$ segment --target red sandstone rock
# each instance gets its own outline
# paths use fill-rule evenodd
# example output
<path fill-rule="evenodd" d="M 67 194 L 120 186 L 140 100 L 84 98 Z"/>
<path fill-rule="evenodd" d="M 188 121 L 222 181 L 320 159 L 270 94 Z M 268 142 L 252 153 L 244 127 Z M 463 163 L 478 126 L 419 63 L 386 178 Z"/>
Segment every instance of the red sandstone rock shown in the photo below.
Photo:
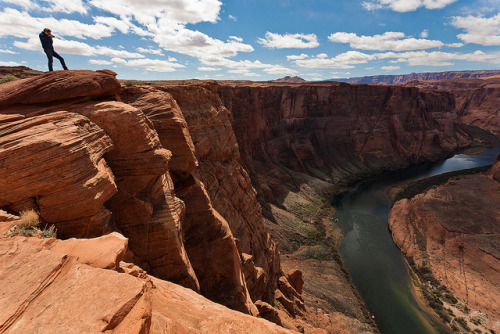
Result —
<path fill-rule="evenodd" d="M 189 131 L 195 147 L 196 156 L 199 166 L 194 173 L 203 182 L 210 197 L 213 208 L 224 217 L 228 223 L 234 236 L 239 239 L 242 251 L 253 256 L 254 265 L 264 271 L 264 275 L 245 277 L 252 300 L 272 301 L 272 292 L 276 289 L 278 275 L 280 268 L 278 251 L 263 223 L 261 207 L 256 199 L 256 192 L 248 175 L 241 164 L 238 147 L 231 124 L 228 111 L 214 91 L 200 85 L 180 86 L 164 86 L 158 85 L 157 88 L 168 91 L 178 104 L 187 122 Z"/>
<path fill-rule="evenodd" d="M 141 278 L 124 273 L 89 266 L 80 262 L 78 257 L 62 253 L 62 247 L 55 252 L 50 247 L 56 240 L 50 239 L 26 238 L 22 237 L 0 238 L 0 303 L 2 307 L 0 314 L 0 332 L 5 333 L 93 333 L 102 332 L 125 333 L 271 333 L 292 333 L 287 330 L 263 320 L 234 311 L 209 301 L 191 290 L 148 276 Z M 75 240 L 85 248 L 97 240 Z"/>
<path fill-rule="evenodd" d="M 302 277 L 302 273 L 300 270 L 296 269 L 292 269 L 288 271 L 287 276 L 288 280 L 295 290 L 300 294 L 302 294 L 302 288 L 304 284 L 304 281 Z"/>
<path fill-rule="evenodd" d="M 82 97 L 87 98 L 99 96 L 114 95 L 120 91 L 120 84 L 115 78 L 116 73 L 110 73 L 87 71 L 58 71 L 50 72 L 31 78 L 13 81 L 0 85 L 0 107 L 5 107 L 15 104 L 45 104 L 56 101 L 65 100 Z"/>
<path fill-rule="evenodd" d="M 0 123 L 0 187 L 10 190 L 0 192 L 0 208 L 15 208 L 18 212 L 24 209 L 19 203 L 34 205 L 44 222 L 55 225 L 61 237 L 70 236 L 89 237 L 101 235 L 110 229 L 108 225 L 110 212 L 102 205 L 116 193 L 115 179 L 102 156 L 112 147 L 111 140 L 101 129 L 80 115 L 66 112 L 57 112 L 49 115 L 34 117 L 10 122 Z"/>
<path fill-rule="evenodd" d="M 500 182 L 500 154 L 499 157 L 497 157 L 496 161 L 492 167 L 489 172 L 490 177 L 499 182 Z"/>
<path fill-rule="evenodd" d="M 409 200 L 405 199 L 395 203 L 390 213 L 389 224 L 394 240 L 406 256 L 413 259 L 418 267 L 427 266 L 441 283 L 449 288 L 455 296 L 467 302 L 471 311 L 479 310 L 490 317 L 490 327 L 499 320 L 500 282 L 499 278 L 500 266 L 500 193 L 500 184 L 484 175 L 463 176 Z"/>
<path fill-rule="evenodd" d="M 193 177 L 191 180 L 186 180 L 182 189 L 177 189 L 177 194 L 186 204 L 186 218 L 183 225 L 186 249 L 195 272 L 200 282 L 201 293 L 207 298 L 242 312 L 257 315 L 257 310 L 249 296 L 242 270 L 239 254 L 230 229 L 228 223 L 218 212 L 214 210 L 203 184 Z"/>
<path fill-rule="evenodd" d="M 181 180 L 190 176 L 198 164 L 195 155 L 194 145 L 185 120 L 178 105 L 170 94 L 151 88 L 137 88 L 133 87 L 125 90 L 121 95 L 123 101 L 141 110 L 154 125 L 163 146 L 172 152 L 172 157 L 169 162 L 169 170 L 174 180 Z"/>
<path fill-rule="evenodd" d="M 175 192 L 184 202 L 186 206 L 186 215 L 181 225 L 185 240 L 185 246 L 190 260 L 200 284 L 201 293 L 210 299 L 237 310 L 247 313 L 257 314 L 257 310 L 249 297 L 245 281 L 242 275 L 240 259 L 232 234 L 225 219 L 214 210 L 209 197 L 202 183 L 191 175 L 197 164 L 194 154 L 195 150 L 182 113 L 170 94 L 152 89 L 135 88 L 126 90 L 122 95 L 123 100 L 141 109 L 152 120 L 161 142 L 164 146 L 172 151 L 174 157 L 169 163 L 169 168 L 174 178 Z"/>
<path fill-rule="evenodd" d="M 441 90 L 450 92 L 454 94 L 456 101 L 455 113 L 459 116 L 461 121 L 467 124 L 477 126 L 487 130 L 498 136 L 500 135 L 500 108 L 498 108 L 500 97 L 500 77 L 496 76 L 497 77 L 470 79 L 437 80 L 433 81 L 413 81 L 406 84 L 408 86 L 415 86 Z"/>
<path fill-rule="evenodd" d="M 49 247 L 50 251 L 68 255 L 77 258 L 78 262 L 97 268 L 108 269 L 118 269 L 120 262 L 123 258 L 127 249 L 128 240 L 120 234 L 116 232 L 94 239 L 76 239 L 72 238 L 67 240 L 57 242 Z"/>
<path fill-rule="evenodd" d="M 167 279 L 193 289 L 199 291 L 198 281 L 185 251 L 182 238 L 181 221 L 184 211 L 184 205 L 175 196 L 172 182 L 168 173 L 168 162 L 172 154 L 162 147 L 158 135 L 149 119 L 140 110 L 121 102 L 101 102 L 82 105 L 74 109 L 101 127 L 113 140 L 114 148 L 104 155 L 115 175 L 119 193 L 110 200 L 109 205 L 114 214 L 115 224 L 125 236 L 130 239 L 130 248 L 151 274 L 163 279 Z"/>

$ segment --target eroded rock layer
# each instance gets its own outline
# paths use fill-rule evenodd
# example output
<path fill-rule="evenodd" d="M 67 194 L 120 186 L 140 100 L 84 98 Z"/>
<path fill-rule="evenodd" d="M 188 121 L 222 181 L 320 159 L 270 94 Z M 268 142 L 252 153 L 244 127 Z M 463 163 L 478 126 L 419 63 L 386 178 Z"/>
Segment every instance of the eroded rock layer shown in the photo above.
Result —
<path fill-rule="evenodd" d="M 497 136 L 500 136 L 500 77 L 497 75 L 492 77 L 472 79 L 457 79 L 449 80 L 419 81 L 417 80 L 406 83 L 407 86 L 421 87 L 451 92 L 455 96 L 456 102 L 455 112 L 463 123 L 479 127 L 489 131 Z"/>
<path fill-rule="evenodd" d="M 208 300 L 191 290 L 150 276 L 138 267 L 122 261 L 127 248 L 127 239 L 116 232 L 96 239 L 77 239 L 61 240 L 18 237 L 10 238 L 0 238 L 0 302 L 2 306 L 0 313 L 0 332 L 8 333 L 176 333 L 294 333 L 270 322 L 234 311 Z M 10 224 L 1 221 L 0 228 L 2 235 Z"/>
<path fill-rule="evenodd" d="M 405 199 L 395 203 L 390 213 L 389 224 L 394 240 L 405 255 L 413 260 L 418 268 L 427 267 L 439 282 L 449 288 L 453 294 L 467 303 L 472 312 L 479 311 L 489 316 L 488 326 L 492 329 L 498 325 L 499 318 L 500 282 L 499 278 L 500 266 L 500 189 L 500 183 L 492 177 L 498 174 L 500 162 L 498 160 L 489 175 L 468 175 L 450 181 L 446 184 L 418 195 L 409 200 Z"/>

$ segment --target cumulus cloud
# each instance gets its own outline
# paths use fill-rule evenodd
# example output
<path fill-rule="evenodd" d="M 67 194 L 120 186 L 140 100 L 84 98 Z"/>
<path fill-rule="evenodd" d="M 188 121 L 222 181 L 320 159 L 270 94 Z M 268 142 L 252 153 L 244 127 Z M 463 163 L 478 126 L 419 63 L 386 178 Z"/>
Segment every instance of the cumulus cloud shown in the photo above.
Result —
<path fill-rule="evenodd" d="M 333 58 L 329 58 L 324 56 L 326 54 L 321 54 L 308 58 L 294 60 L 295 64 L 301 67 L 310 68 L 332 68 L 345 69 L 354 68 L 353 64 L 359 64 L 366 63 L 372 60 L 376 59 L 376 56 L 355 51 L 347 51 L 349 52 L 342 53 Z"/>
<path fill-rule="evenodd" d="M 203 63 L 211 67 L 220 66 L 230 68 L 229 73 L 247 73 L 253 70 L 258 69 L 262 70 L 267 73 L 289 75 L 298 73 L 297 71 L 289 68 L 284 67 L 280 65 L 269 64 L 263 63 L 259 60 L 253 61 L 246 60 L 234 61 L 235 60 L 216 58 L 207 58 L 203 59 Z"/>
<path fill-rule="evenodd" d="M 181 64 L 171 62 L 163 60 L 153 59 L 146 59 L 148 58 L 139 59 L 125 60 L 121 58 L 112 58 L 111 61 L 118 64 L 130 67 L 137 68 L 142 68 L 148 71 L 161 72 L 173 72 L 180 68 L 184 68 L 185 66 Z"/>
<path fill-rule="evenodd" d="M 138 53 L 129 52 L 125 50 L 118 50 L 110 48 L 106 46 L 91 46 L 82 42 L 70 40 L 58 40 L 54 42 L 54 46 L 57 51 L 61 53 L 72 54 L 87 56 L 93 56 L 100 55 L 112 57 L 129 58 L 144 58 L 144 56 Z M 26 42 L 16 41 L 14 42 L 14 46 L 22 49 L 36 51 L 42 51 L 38 37 L 29 38 Z"/>
<path fill-rule="evenodd" d="M 423 38 L 428 38 L 428 30 L 427 29 L 423 30 L 420 34 L 420 37 Z"/>
<path fill-rule="evenodd" d="M 444 46 L 443 42 L 435 40 L 408 38 L 403 32 L 386 32 L 382 35 L 366 36 L 359 36 L 355 33 L 337 32 L 329 36 L 328 39 L 333 42 L 348 43 L 352 48 L 366 50 L 377 50 L 382 51 L 386 50 L 401 51 L 424 49 Z"/>
<path fill-rule="evenodd" d="M 234 40 L 238 42 L 243 42 L 243 38 L 235 36 L 229 36 L 230 41 L 231 40 Z"/>
<path fill-rule="evenodd" d="M 12 54 L 16 54 L 18 53 L 10 50 L 4 49 L 0 49 L 0 53 Z"/>
<path fill-rule="evenodd" d="M 199 58 L 215 57 L 224 58 L 236 56 L 238 52 L 250 52 L 254 51 L 252 46 L 232 39 L 226 42 L 213 38 L 201 32 L 187 29 L 180 26 L 173 29 L 160 23 L 154 27 L 150 26 L 150 30 L 154 35 L 154 40 L 161 47 L 165 49 Z"/>
<path fill-rule="evenodd" d="M 291 74 L 295 74 L 299 73 L 295 70 L 281 66 L 282 65 L 273 65 L 263 69 L 263 71 L 269 74 L 278 74 L 282 75 Z"/>
<path fill-rule="evenodd" d="M 201 22 L 210 22 L 215 23 L 219 18 L 219 14 L 222 3 L 218 0 L 183 0 L 169 1 L 147 0 L 140 1 L 132 0 L 89 0 L 89 5 L 111 13 L 121 17 L 132 17 L 143 25 L 154 24 L 157 19 L 162 19 L 166 22 L 186 24 L 193 24 Z"/>
<path fill-rule="evenodd" d="M 13 61 L 0 61 L 0 66 L 21 66 L 21 64 Z"/>
<path fill-rule="evenodd" d="M 220 68 L 214 67 L 205 67 L 201 66 L 203 67 L 197 67 L 198 71 L 210 71 L 208 72 L 215 71 L 220 71 Z"/>
<path fill-rule="evenodd" d="M 470 53 L 452 53 L 436 51 L 435 52 L 417 51 L 398 53 L 391 52 L 378 54 L 375 56 L 379 59 L 396 59 L 396 61 L 400 63 L 405 62 L 411 66 L 449 66 L 454 65 L 453 61 L 462 60 L 476 62 L 500 63 L 500 53 L 495 53 L 487 54 L 480 50 Z"/>
<path fill-rule="evenodd" d="M 21 12 L 12 8 L 5 8 L 0 14 L 0 37 L 11 36 L 19 38 L 29 38 L 38 35 L 44 27 L 49 27 L 57 37 L 61 36 L 74 37 L 82 39 L 91 38 L 96 39 L 100 39 L 104 37 L 110 37 L 117 27 L 105 23 L 87 24 L 75 20 L 61 19 L 57 19 L 53 17 L 34 17 L 26 12 Z"/>
<path fill-rule="evenodd" d="M 162 56 L 164 55 L 161 50 L 152 48 L 145 48 L 139 47 L 138 46 L 137 51 L 143 53 L 148 53 Z"/>
<path fill-rule="evenodd" d="M 456 36 L 466 43 L 474 43 L 486 46 L 496 45 L 500 45 L 500 13 L 488 18 L 481 16 L 474 16 L 470 15 L 465 17 L 454 17 L 452 21 L 453 26 L 460 29 L 463 29 L 467 32 Z"/>
<path fill-rule="evenodd" d="M 401 12 L 407 12 L 414 11 L 422 7 L 429 9 L 440 9 L 445 7 L 459 0 L 375 0 L 373 1 L 366 1 L 362 2 L 362 6 L 367 10 L 389 9 L 394 11 Z"/>
<path fill-rule="evenodd" d="M 319 57 L 315 56 L 292 60 L 297 66 L 308 68 L 331 68 L 346 69 L 353 68 L 358 64 L 363 64 L 377 60 L 384 60 L 392 64 L 405 63 L 410 66 L 449 66 L 454 65 L 454 61 L 464 61 L 500 64 L 500 52 L 486 53 L 480 50 L 470 53 L 453 53 L 437 51 L 431 52 L 423 51 L 389 52 L 368 54 L 355 51 L 351 51 L 340 54 L 332 58 Z M 382 69 L 393 70 L 400 66 L 383 66 Z M 364 69 L 373 69 L 373 67 L 367 67 Z"/>
<path fill-rule="evenodd" d="M 42 9 L 46 8 L 48 11 L 53 12 L 74 13 L 78 13 L 83 14 L 87 13 L 87 8 L 83 4 L 81 0 L 46 0 L 50 7 L 41 6 Z"/>
<path fill-rule="evenodd" d="M 114 64 L 110 61 L 102 60 L 90 59 L 89 62 L 90 64 L 101 65 L 109 65 Z"/>
<path fill-rule="evenodd" d="M 319 46 L 316 34 L 288 34 L 281 35 L 276 33 L 266 32 L 265 38 L 259 38 L 257 42 L 268 48 L 274 49 L 293 48 L 315 48 Z"/>
<path fill-rule="evenodd" d="M 287 56 L 287 59 L 290 60 L 295 60 L 304 59 L 310 57 L 306 54 L 302 53 L 301 55 L 291 55 Z"/>
<path fill-rule="evenodd" d="M 382 66 L 381 69 L 387 71 L 393 71 L 401 68 L 399 67 L 401 66 Z"/>

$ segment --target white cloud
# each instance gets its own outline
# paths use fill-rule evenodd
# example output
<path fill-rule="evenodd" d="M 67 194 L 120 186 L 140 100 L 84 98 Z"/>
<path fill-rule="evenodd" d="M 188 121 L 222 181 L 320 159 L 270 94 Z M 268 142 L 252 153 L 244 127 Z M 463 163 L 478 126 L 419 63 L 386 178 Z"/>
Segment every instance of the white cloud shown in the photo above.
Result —
<path fill-rule="evenodd" d="M 230 20 L 237 21 L 237 17 L 233 16 L 234 15 L 229 15 L 228 17 Z"/>
<path fill-rule="evenodd" d="M 172 51 L 188 55 L 202 59 L 213 57 L 224 58 L 236 56 L 238 52 L 250 52 L 254 51 L 253 46 L 233 40 L 226 42 L 213 38 L 201 32 L 186 29 L 182 26 L 170 27 L 160 21 L 157 25 L 149 26 L 149 30 L 154 34 L 154 41 L 158 43 L 161 48 Z"/>
<path fill-rule="evenodd" d="M 0 66 L 21 66 L 21 64 L 13 61 L 7 61 L 9 62 L 4 61 L 0 61 Z"/>
<path fill-rule="evenodd" d="M 461 43 L 449 43 L 451 44 L 446 44 L 447 47 L 458 48 L 463 46 L 465 44 Z"/>
<path fill-rule="evenodd" d="M 230 41 L 231 40 L 234 40 L 238 42 L 243 42 L 243 38 L 235 36 L 229 36 Z"/>
<path fill-rule="evenodd" d="M 30 13 L 12 8 L 0 9 L 0 37 L 11 36 L 28 39 L 39 34 L 44 27 L 50 27 L 56 36 L 55 43 L 65 37 L 75 37 L 81 39 L 99 39 L 112 36 L 118 32 L 146 37 L 148 41 L 154 41 L 161 48 L 199 58 L 213 57 L 224 58 L 236 56 L 240 52 L 250 52 L 255 51 L 251 45 L 243 43 L 241 38 L 232 35 L 227 42 L 213 38 L 202 32 L 188 29 L 185 25 L 203 22 L 210 22 L 214 23 L 218 20 L 222 3 L 218 0 L 147 0 L 139 2 L 134 0 L 67 0 L 67 6 L 76 9 L 77 5 L 83 2 L 84 6 L 113 14 L 108 16 L 103 15 L 93 17 L 94 24 L 87 24 L 76 20 L 62 19 L 57 19 L 53 17 L 35 17 Z M 106 54 L 106 50 L 100 49 L 97 53 L 89 51 L 85 46 L 74 45 L 70 46 L 58 43 L 59 51 L 63 52 L 86 55 Z M 7 1 L 23 3 L 28 7 L 34 4 L 27 0 L 7 0 Z M 25 42 L 17 41 L 18 45 L 23 48 L 29 48 Z M 64 0 L 50 0 L 54 4 Z M 151 54 L 162 55 L 151 49 Z M 120 55 L 111 53 L 111 57 Z M 125 57 L 140 57 L 126 55 Z"/>
<path fill-rule="evenodd" d="M 157 49 L 150 48 L 146 49 L 146 48 L 139 47 L 138 46 L 137 51 L 143 53 L 148 53 L 162 56 L 164 55 L 161 50 Z"/>
<path fill-rule="evenodd" d="M 366 50 L 377 50 L 381 51 L 386 50 L 400 51 L 424 49 L 440 47 L 445 44 L 440 41 L 423 39 L 407 38 L 405 34 L 401 32 L 386 32 L 382 35 L 366 36 L 359 36 L 355 33 L 337 32 L 329 36 L 328 39 L 333 42 L 348 43 L 352 48 Z"/>
<path fill-rule="evenodd" d="M 222 3 L 218 0 L 179 0 L 171 1 L 149 0 L 138 1 L 134 0 L 90 0 L 88 4 L 121 17 L 133 17 L 140 23 L 144 25 L 155 24 L 156 21 L 162 19 L 170 24 L 193 24 L 201 22 L 210 22 L 215 23 L 219 18 L 219 14 Z"/>
<path fill-rule="evenodd" d="M 495 53 L 487 54 L 480 50 L 470 53 L 450 53 L 437 51 L 433 52 L 421 51 L 417 51 L 398 53 L 391 52 L 376 54 L 377 59 L 395 59 L 400 63 L 405 62 L 411 66 L 449 66 L 454 65 L 453 61 L 461 60 L 474 62 L 491 63 L 500 63 L 500 53 Z"/>
<path fill-rule="evenodd" d="M 19 53 L 10 50 L 4 49 L 0 49 L 0 53 L 13 54 L 17 54 Z"/>
<path fill-rule="evenodd" d="M 262 70 L 265 72 L 269 74 L 276 74 L 285 75 L 295 74 L 299 73 L 295 70 L 281 66 L 282 65 L 273 65 Z"/>
<path fill-rule="evenodd" d="M 2 0 L 2 2 L 7 3 L 9 3 L 23 8 L 24 9 L 37 9 L 41 8 L 37 5 L 39 4 L 34 3 L 30 0 Z"/>
<path fill-rule="evenodd" d="M 34 17 L 26 12 L 21 12 L 15 9 L 9 8 L 5 8 L 0 14 L 0 37 L 11 36 L 19 38 L 29 38 L 37 35 L 46 27 L 50 28 L 57 39 L 60 36 L 76 37 L 82 39 L 88 38 L 99 39 L 105 37 L 110 37 L 117 28 L 104 23 L 86 24 L 75 20 L 61 19 L 57 19 L 53 17 Z"/>
<path fill-rule="evenodd" d="M 467 43 L 474 43 L 486 46 L 496 45 L 500 45 L 500 13 L 495 16 L 488 18 L 480 16 L 474 16 L 470 15 L 465 17 L 454 17 L 452 21 L 453 26 L 460 29 L 464 29 L 466 33 L 457 35 L 457 37 Z"/>
<path fill-rule="evenodd" d="M 294 60 L 295 64 L 301 67 L 312 68 L 334 68 L 345 69 L 354 68 L 353 64 L 359 64 L 366 63 L 372 60 L 376 59 L 376 56 L 363 53 L 356 51 L 349 51 L 344 53 L 340 54 L 333 58 L 324 57 L 324 54 L 320 54 L 319 57 L 314 57 Z"/>
<path fill-rule="evenodd" d="M 212 67 L 198 67 L 198 71 L 218 71 L 222 70 L 220 68 Z"/>
<path fill-rule="evenodd" d="M 130 67 L 137 68 L 143 68 L 148 71 L 161 72 L 173 72 L 180 68 L 184 68 L 185 66 L 180 64 L 174 63 L 168 61 L 153 59 L 139 59 L 125 60 L 121 58 L 112 58 L 111 60 L 115 63 Z"/>
<path fill-rule="evenodd" d="M 427 29 L 423 30 L 420 34 L 420 37 L 423 38 L 428 38 L 428 30 Z"/>
<path fill-rule="evenodd" d="M 286 34 L 282 35 L 270 32 L 266 32 L 265 38 L 259 38 L 257 42 L 268 48 L 274 49 L 291 48 L 315 48 L 319 46 L 316 34 Z"/>
<path fill-rule="evenodd" d="M 145 58 L 141 54 L 129 52 L 124 50 L 117 50 L 104 46 L 91 46 L 85 43 L 71 40 L 58 40 L 54 42 L 54 47 L 58 53 L 74 54 L 86 56 L 93 56 L 100 55 L 112 57 L 129 58 Z M 17 41 L 14 42 L 14 46 L 22 49 L 36 51 L 42 51 L 38 37 L 32 37 L 25 42 Z"/>
<path fill-rule="evenodd" d="M 70 13 L 74 13 L 87 14 L 87 8 L 83 4 L 81 0 L 44 0 L 50 4 L 49 8 L 43 6 L 39 8 L 43 9 L 47 8 L 46 10 L 52 12 L 56 11 L 57 12 Z"/>
<path fill-rule="evenodd" d="M 393 71 L 401 68 L 399 67 L 401 66 L 382 66 L 381 69 L 387 71 Z"/>
<path fill-rule="evenodd" d="M 302 53 L 301 55 L 293 55 L 287 56 L 287 59 L 290 60 L 295 60 L 304 59 L 310 57 L 306 54 Z"/>
<path fill-rule="evenodd" d="M 405 12 L 414 11 L 422 7 L 429 9 L 440 9 L 445 7 L 459 0 L 374 0 L 372 1 L 366 1 L 362 2 L 362 6 L 367 10 L 390 9 L 394 11 L 401 12 Z"/>
<path fill-rule="evenodd" d="M 89 62 L 90 64 L 101 65 L 109 65 L 113 64 L 112 62 L 104 60 L 100 60 L 90 59 Z"/>

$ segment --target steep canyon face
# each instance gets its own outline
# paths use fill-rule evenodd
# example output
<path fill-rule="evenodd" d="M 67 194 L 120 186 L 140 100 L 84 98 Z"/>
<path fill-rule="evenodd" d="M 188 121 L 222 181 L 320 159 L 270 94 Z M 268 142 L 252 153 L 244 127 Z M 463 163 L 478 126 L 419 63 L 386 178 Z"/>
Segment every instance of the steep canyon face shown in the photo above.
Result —
<path fill-rule="evenodd" d="M 301 265 L 294 254 L 283 271 L 278 250 L 301 252 L 288 244 L 293 236 L 300 238 L 314 231 L 318 204 L 330 207 L 327 201 L 347 183 L 373 173 L 443 156 L 468 145 L 472 139 L 456 121 L 453 98 L 449 93 L 398 87 L 334 84 L 306 84 L 302 85 L 214 82 L 160 83 L 123 88 L 110 71 L 56 71 L 28 79 L 0 84 L 0 188 L 9 190 L 0 193 L 0 209 L 12 214 L 31 208 L 39 212 L 43 224 L 55 225 L 61 238 L 93 238 L 116 231 L 128 238 L 127 247 L 122 247 L 120 258 L 139 266 L 158 279 L 180 284 L 216 302 L 245 313 L 264 317 L 292 330 L 320 328 L 358 332 L 373 331 L 349 282 L 335 261 L 327 261 L 333 274 L 321 279 L 325 285 L 338 287 L 332 302 L 324 303 L 318 297 L 324 286 L 310 291 L 306 282 L 315 280 L 315 270 L 305 280 L 304 290 L 300 271 L 292 270 L 290 263 Z M 330 316 L 309 307 L 318 305 L 332 312 Z M 152 303 L 162 312 L 166 312 L 160 304 Z M 37 245 L 38 252 L 47 247 Z"/>
<path fill-rule="evenodd" d="M 406 86 L 434 89 L 451 93 L 455 96 L 456 102 L 455 111 L 459 116 L 459 118 L 463 123 L 475 126 L 489 131 L 497 136 L 500 136 L 500 77 L 497 75 L 491 77 L 471 79 L 461 79 L 445 80 L 423 81 L 416 80 L 405 83 Z"/>
<path fill-rule="evenodd" d="M 416 196 L 409 200 L 405 199 L 395 203 L 390 213 L 389 223 L 394 240 L 406 256 L 414 261 L 417 268 L 425 267 L 442 284 L 449 288 L 454 295 L 466 303 L 471 310 L 470 317 L 475 318 L 489 329 L 498 329 L 500 319 L 498 315 L 500 295 L 499 277 L 500 267 L 500 232 L 499 228 L 500 214 L 500 185 L 499 181 L 500 160 L 498 160 L 487 175 L 478 174 L 464 176 L 454 179 L 443 185 Z M 481 317 L 481 313 L 487 316 Z"/>

